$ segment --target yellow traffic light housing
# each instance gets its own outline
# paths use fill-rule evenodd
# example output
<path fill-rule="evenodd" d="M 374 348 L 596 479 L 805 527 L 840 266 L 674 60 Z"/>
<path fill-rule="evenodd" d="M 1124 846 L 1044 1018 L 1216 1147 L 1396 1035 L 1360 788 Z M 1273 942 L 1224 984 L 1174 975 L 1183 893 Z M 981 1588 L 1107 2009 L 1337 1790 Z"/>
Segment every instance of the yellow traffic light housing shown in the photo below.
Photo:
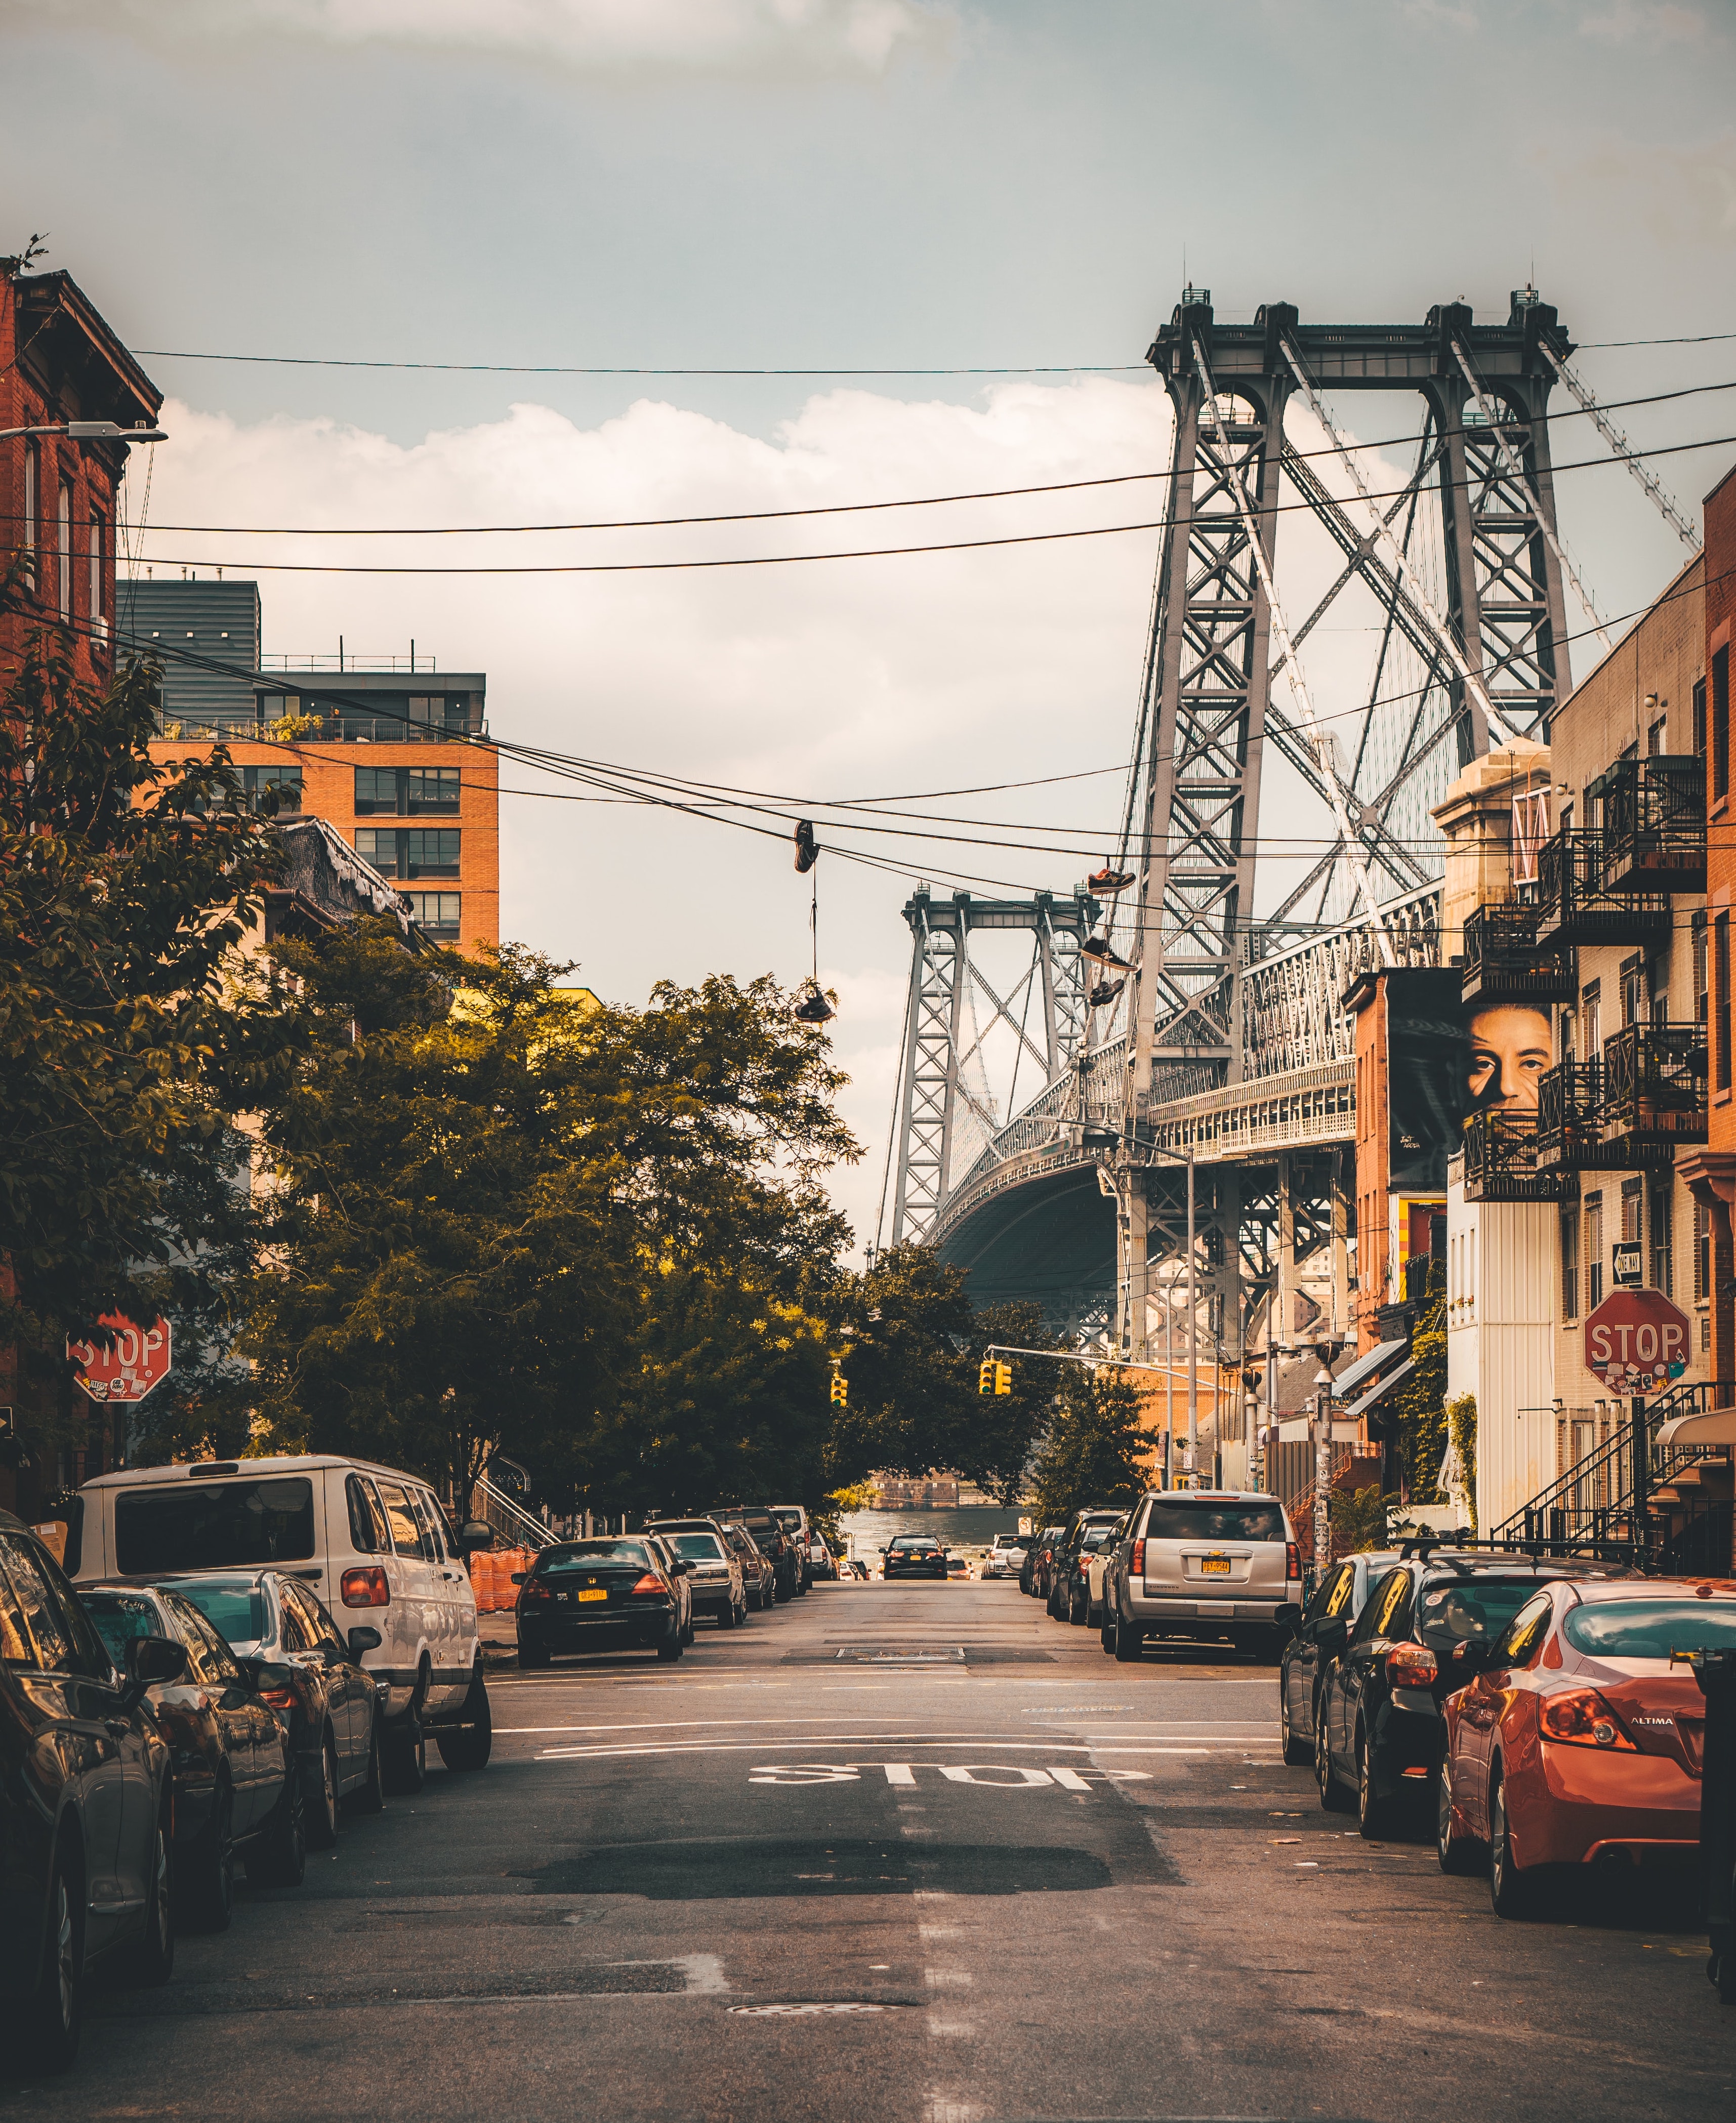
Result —
<path fill-rule="evenodd" d="M 1012 1375 L 1011 1366 L 1005 1362 L 997 1362 L 994 1367 L 994 1390 L 997 1394 L 1007 1394 L 1011 1393 Z"/>
<path fill-rule="evenodd" d="M 843 1406 L 847 1404 L 847 1380 L 842 1374 L 834 1372 L 831 1379 L 830 1399 L 833 1404 Z"/>
<path fill-rule="evenodd" d="M 984 1359 L 979 1367 L 979 1395 L 987 1395 L 996 1390 L 995 1380 L 997 1367 L 992 1359 Z"/>

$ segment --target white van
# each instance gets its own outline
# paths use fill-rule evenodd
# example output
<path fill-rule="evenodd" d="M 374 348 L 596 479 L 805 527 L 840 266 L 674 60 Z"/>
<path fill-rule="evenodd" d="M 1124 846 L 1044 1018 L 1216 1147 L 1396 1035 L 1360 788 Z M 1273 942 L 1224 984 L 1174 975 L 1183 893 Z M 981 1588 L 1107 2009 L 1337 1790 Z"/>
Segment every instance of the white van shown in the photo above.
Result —
<path fill-rule="evenodd" d="M 382 1774 L 389 1791 L 414 1791 L 420 1783 L 429 1733 L 450 1768 L 481 1767 L 488 1757 L 490 1730 L 475 1602 L 465 1557 L 492 1537 L 481 1523 L 455 1533 L 429 1487 L 404 1472 L 340 1455 L 311 1455 L 138 1468 L 99 1477 L 84 1484 L 69 1513 L 65 1568 L 75 1582 L 158 1578 L 173 1573 L 265 1566 L 308 1585 L 346 1632 L 357 1624 L 378 1632 L 380 1644 L 362 1654 L 382 1701 Z"/>

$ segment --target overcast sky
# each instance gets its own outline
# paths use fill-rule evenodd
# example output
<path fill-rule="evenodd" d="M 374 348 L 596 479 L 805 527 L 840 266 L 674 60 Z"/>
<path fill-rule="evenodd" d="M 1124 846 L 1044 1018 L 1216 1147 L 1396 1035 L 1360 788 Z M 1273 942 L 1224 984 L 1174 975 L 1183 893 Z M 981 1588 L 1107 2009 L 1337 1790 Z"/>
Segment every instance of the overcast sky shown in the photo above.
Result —
<path fill-rule="evenodd" d="M 785 525 L 433 541 L 271 540 L 166 527 L 478 525 L 790 508 L 1157 471 L 1167 454 L 1167 404 L 1139 359 L 1188 274 L 1232 321 L 1286 298 L 1307 318 L 1403 321 L 1459 297 L 1493 321 L 1531 274 L 1585 350 L 1581 371 L 1610 399 L 1736 377 L 1736 342 L 1616 349 L 1595 342 L 1736 332 L 1736 11 L 1727 0 L 1 0 L 0 249 L 38 229 L 168 393 L 143 549 L 159 572 L 270 560 L 523 564 L 814 551 L 1152 521 L 1161 484 Z M 875 1218 L 910 944 L 899 911 L 916 874 L 1068 889 L 1111 842 L 1133 722 L 1158 535 L 1147 529 L 1066 543 L 701 574 L 431 577 L 260 572 L 268 651 L 405 649 L 486 673 L 495 731 L 559 752 L 759 790 L 838 799 L 1085 774 L 1087 778 L 931 808 L 1068 827 L 1071 854 L 878 842 L 901 874 L 822 860 L 819 945 L 866 1162 L 837 1191 L 865 1235 Z M 640 1001 L 655 977 L 806 971 L 809 897 L 784 846 L 666 813 L 516 794 L 503 800 L 504 931 L 567 958 L 603 994 Z M 1563 475 L 1562 527 L 1607 617 L 1655 595 L 1682 552 L 1622 470 Z M 208 353 L 626 368 L 1069 368 L 1063 374 L 575 377 L 214 363 Z M 1640 446 L 1736 435 L 1736 395 L 1712 392 L 1619 415 Z M 1323 708 L 1352 699 L 1372 651 L 1352 616 L 1307 651 Z M 1303 605 L 1328 562 L 1289 518 L 1279 558 L 1283 594 Z M 1690 508 L 1736 453 L 1729 443 L 1658 462 Z M 1413 431 L 1415 404 L 1353 401 L 1344 417 L 1370 443 Z M 1579 422 L 1557 460 L 1594 453 Z M 556 786 L 508 764 L 509 789 Z"/>

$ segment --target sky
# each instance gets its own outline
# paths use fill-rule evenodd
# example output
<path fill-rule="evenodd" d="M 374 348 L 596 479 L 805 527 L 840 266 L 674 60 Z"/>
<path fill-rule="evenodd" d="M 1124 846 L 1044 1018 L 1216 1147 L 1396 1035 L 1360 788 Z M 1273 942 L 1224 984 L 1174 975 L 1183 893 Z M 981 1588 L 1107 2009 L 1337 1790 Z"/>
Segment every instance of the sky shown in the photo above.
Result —
<path fill-rule="evenodd" d="M 1454 298 L 1493 322 L 1532 277 L 1584 350 L 1575 365 L 1602 398 L 1626 399 L 1735 379 L 1736 293 L 1736 5 L 1632 0 L 0 0 L 0 250 L 40 232 L 167 395 L 139 554 L 159 572 L 259 573 L 268 653 L 406 651 L 486 673 L 495 733 L 568 755 L 800 799 L 1031 785 L 931 802 L 959 841 L 852 835 L 889 868 L 821 857 L 817 954 L 863 1160 L 834 1188 L 863 1238 L 877 1223 L 911 948 L 901 910 L 917 877 L 988 893 L 1070 889 L 1114 845 L 1139 691 L 1171 426 L 1166 396 L 1141 357 L 1189 279 L 1232 321 L 1282 298 L 1312 320 L 1410 321 Z M 670 811 L 606 801 L 508 762 L 502 813 L 503 932 L 567 961 L 601 994 L 642 1003 L 655 980 L 809 971 L 810 891 L 781 841 Z M 1598 608 L 1614 619 L 1657 594 L 1682 550 L 1624 471 L 1607 464 L 1561 475 L 1561 527 Z M 818 507 L 1114 479 L 1082 491 L 768 523 L 440 538 L 246 536 L 251 528 L 571 523 Z M 1710 391 L 1617 415 L 1639 448 L 1719 441 L 1656 463 L 1689 513 L 1736 454 L 1736 394 Z M 833 552 L 1114 527 L 1110 535 L 964 551 L 683 572 L 368 574 L 349 566 L 523 567 Z M 1349 603 L 1304 650 L 1321 710 L 1353 701 L 1372 656 L 1367 613 Z M 1401 476 L 1415 402 L 1382 398 L 1341 406 L 1372 485 Z M 1280 528 L 1279 596 L 1305 612 L 1333 565 L 1317 532 L 1292 517 Z M 807 373 L 570 376 L 326 365 L 346 362 Z M 1269 780 L 1261 903 L 1279 890 L 1289 792 Z M 1557 462 L 1598 454 L 1581 421 L 1555 439 Z"/>

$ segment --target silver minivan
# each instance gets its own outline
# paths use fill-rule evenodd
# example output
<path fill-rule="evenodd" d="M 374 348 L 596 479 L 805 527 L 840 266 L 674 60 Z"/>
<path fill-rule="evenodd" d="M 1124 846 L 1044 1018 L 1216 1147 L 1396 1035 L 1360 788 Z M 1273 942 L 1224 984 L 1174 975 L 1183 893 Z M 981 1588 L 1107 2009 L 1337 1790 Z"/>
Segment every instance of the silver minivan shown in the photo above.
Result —
<path fill-rule="evenodd" d="M 1170 1490 L 1147 1494 L 1128 1518 L 1111 1577 L 1114 1597 L 1104 1619 L 1105 1647 L 1122 1660 L 1138 1659 L 1147 1636 L 1232 1642 L 1275 1660 L 1289 1636 L 1288 1608 L 1298 1598 L 1301 1561 L 1287 1514 L 1276 1497 L 1252 1491 Z"/>
<path fill-rule="evenodd" d="M 360 1624 L 378 1631 L 382 1642 L 363 1657 L 380 1700 L 382 1774 L 389 1792 L 414 1792 L 421 1783 L 429 1736 L 450 1768 L 480 1768 L 488 1760 L 490 1727 L 475 1601 L 465 1558 L 471 1547 L 489 1544 L 486 1525 L 455 1532 L 429 1486 L 406 1472 L 338 1455 L 308 1455 L 135 1468 L 94 1479 L 80 1489 L 68 1532 L 67 1563 L 74 1582 L 264 1567 L 309 1585 L 345 1629 Z"/>

